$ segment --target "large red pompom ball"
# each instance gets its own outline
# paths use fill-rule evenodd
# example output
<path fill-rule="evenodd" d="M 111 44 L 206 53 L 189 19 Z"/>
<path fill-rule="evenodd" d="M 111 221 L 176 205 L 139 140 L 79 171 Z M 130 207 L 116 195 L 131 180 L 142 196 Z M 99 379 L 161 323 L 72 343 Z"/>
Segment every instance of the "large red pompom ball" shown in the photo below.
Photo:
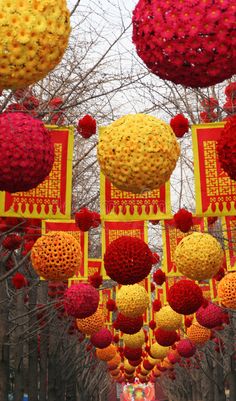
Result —
<path fill-rule="evenodd" d="M 157 343 L 161 345 L 162 346 L 167 347 L 173 345 L 178 339 L 179 338 L 177 332 L 175 331 L 169 330 L 165 330 L 158 328 L 155 332 L 155 336 Z"/>
<path fill-rule="evenodd" d="M 142 348 L 134 348 L 136 349 L 132 348 L 126 347 L 124 349 L 124 356 L 129 360 L 133 360 L 135 361 L 141 358 L 142 356 Z"/>
<path fill-rule="evenodd" d="M 164 79 L 189 87 L 207 87 L 223 81 L 236 73 L 235 35 L 235 24 L 236 14 L 235 3 L 228 0 L 189 1 L 163 0 L 139 0 L 133 14 L 133 40 L 139 56 L 153 73 Z"/>
<path fill-rule="evenodd" d="M 185 315 L 189 315 L 196 312 L 202 304 L 204 300 L 202 291 L 200 287 L 192 281 L 188 280 L 181 280 L 171 286 L 168 292 L 167 299 L 172 309 L 176 312 Z"/>
<path fill-rule="evenodd" d="M 86 318 L 90 316 L 95 313 L 98 307 L 99 301 L 99 294 L 97 290 L 92 286 L 84 283 L 78 284 L 73 284 L 65 291 L 64 296 L 64 306 L 66 313 L 70 316 L 80 319 Z"/>
<path fill-rule="evenodd" d="M 201 306 L 196 313 L 196 318 L 199 324 L 202 326 L 210 329 L 221 325 L 224 320 L 224 313 L 220 307 L 214 304 L 210 303 L 206 306 L 207 307 Z"/>
<path fill-rule="evenodd" d="M 104 256 L 104 265 L 107 275 L 112 279 L 123 285 L 139 283 L 141 281 L 150 273 L 152 266 L 152 253 L 149 248 L 147 244 L 139 238 L 126 236 L 122 236 L 112 242 L 107 248 L 106 252 Z"/>
<path fill-rule="evenodd" d="M 52 168 L 54 160 L 54 148 L 49 131 L 44 126 L 43 122 L 26 114 L 17 112 L 18 113 L 6 113 L 0 114 L 0 191 L 7 191 L 11 193 L 26 191 L 36 187 L 45 180 Z"/>
<path fill-rule="evenodd" d="M 236 116 L 232 116 L 227 122 L 223 129 L 222 129 L 220 138 L 217 145 L 217 149 L 219 161 L 222 168 L 229 176 L 232 180 L 236 180 L 236 138 L 235 134 L 236 130 Z"/>
<path fill-rule="evenodd" d="M 90 339 L 91 343 L 96 347 L 100 349 L 106 348 L 107 347 L 111 344 L 113 337 L 110 331 L 106 328 L 102 328 L 102 329 L 92 335 Z"/>
<path fill-rule="evenodd" d="M 185 135 L 184 134 L 188 132 L 189 128 L 189 123 L 188 119 L 183 116 L 185 115 L 179 114 L 178 114 L 170 120 L 170 125 L 176 136 L 176 137 L 181 138 Z"/>
<path fill-rule="evenodd" d="M 189 358 L 194 355 L 196 351 L 196 347 L 190 340 L 186 339 L 181 339 L 176 345 L 176 349 L 181 357 Z"/>
<path fill-rule="evenodd" d="M 193 220 L 192 213 L 188 211 L 185 209 L 180 209 L 176 214 L 175 212 L 174 217 L 175 227 L 181 231 L 185 233 L 189 231 L 193 224 Z"/>
<path fill-rule="evenodd" d="M 128 334 L 134 334 L 141 330 L 141 329 L 143 325 L 143 317 L 141 316 L 134 318 L 127 317 L 119 313 L 115 322 L 115 328 L 121 330 L 123 333 Z"/>

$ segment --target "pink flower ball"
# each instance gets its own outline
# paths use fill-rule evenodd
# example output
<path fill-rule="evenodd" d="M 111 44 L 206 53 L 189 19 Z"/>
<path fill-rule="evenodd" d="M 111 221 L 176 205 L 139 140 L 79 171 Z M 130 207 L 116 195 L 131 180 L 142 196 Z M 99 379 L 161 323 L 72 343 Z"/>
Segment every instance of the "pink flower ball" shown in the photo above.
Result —
<path fill-rule="evenodd" d="M 196 347 L 191 341 L 187 339 L 182 339 L 184 340 L 180 340 L 176 345 L 176 348 L 180 356 L 187 358 L 188 358 L 194 355 L 196 351 Z"/>
<path fill-rule="evenodd" d="M 224 313 L 220 307 L 214 304 L 210 303 L 205 307 L 201 306 L 196 313 L 196 318 L 199 324 L 202 326 L 210 329 L 221 325 L 224 319 Z"/>
<path fill-rule="evenodd" d="M 97 290 L 89 284 L 81 283 L 79 284 L 73 284 L 65 291 L 64 296 L 64 306 L 66 313 L 70 316 L 80 319 L 86 318 L 90 316 L 96 312 L 99 302 L 99 294 Z"/>
<path fill-rule="evenodd" d="M 106 328 L 102 328 L 102 329 L 92 335 L 90 339 L 91 343 L 97 348 L 102 349 L 107 347 L 111 344 L 113 337 L 110 331 Z"/>

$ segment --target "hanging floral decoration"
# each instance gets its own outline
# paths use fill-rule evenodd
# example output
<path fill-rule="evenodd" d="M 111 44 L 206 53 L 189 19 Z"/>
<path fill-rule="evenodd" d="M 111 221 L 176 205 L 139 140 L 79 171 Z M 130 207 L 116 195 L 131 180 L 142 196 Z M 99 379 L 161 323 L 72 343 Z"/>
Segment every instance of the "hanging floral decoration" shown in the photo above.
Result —
<path fill-rule="evenodd" d="M 232 116 L 227 122 L 223 129 L 222 128 L 221 134 L 219 140 L 217 144 L 217 151 L 220 164 L 222 168 L 229 176 L 232 180 L 236 181 L 236 159 L 235 155 L 236 149 L 236 140 L 235 136 L 236 124 L 236 116 Z"/>
<path fill-rule="evenodd" d="M 82 283 L 77 284 L 73 284 L 65 291 L 64 296 L 64 307 L 67 314 L 75 318 L 84 318 L 88 317 L 96 312 L 99 302 L 99 294 L 97 290 L 92 286 L 88 284 Z"/>
<path fill-rule="evenodd" d="M 202 304 L 204 300 L 202 291 L 200 287 L 192 281 L 182 279 L 176 283 L 172 286 L 170 288 L 167 295 L 167 299 L 171 308 L 177 313 L 185 315 L 189 315 L 196 312 Z"/>
<path fill-rule="evenodd" d="M 170 120 L 170 125 L 177 138 L 182 138 L 186 132 L 187 133 L 189 130 L 189 123 L 188 119 L 183 116 L 185 115 L 179 114 L 178 114 Z"/>
<path fill-rule="evenodd" d="M 91 228 L 97 228 L 101 223 L 100 214 L 96 212 L 93 212 L 89 210 L 86 208 L 82 208 L 80 211 L 75 213 L 75 222 L 81 231 L 85 232 L 89 230 Z"/>
<path fill-rule="evenodd" d="M 138 284 L 123 286 L 118 290 L 116 301 L 118 309 L 121 313 L 127 317 L 134 318 L 142 315 L 146 310 L 149 304 L 149 298 L 148 294 L 145 289 L 145 288 Z"/>
<path fill-rule="evenodd" d="M 96 134 L 96 120 L 89 115 L 88 114 L 78 121 L 77 130 L 80 135 L 84 138 L 87 139 Z"/>
<path fill-rule="evenodd" d="M 174 217 L 175 227 L 181 231 L 185 233 L 187 233 L 193 225 L 193 218 L 192 213 L 185 209 L 179 209 L 179 211 L 178 212 L 174 214 Z"/>

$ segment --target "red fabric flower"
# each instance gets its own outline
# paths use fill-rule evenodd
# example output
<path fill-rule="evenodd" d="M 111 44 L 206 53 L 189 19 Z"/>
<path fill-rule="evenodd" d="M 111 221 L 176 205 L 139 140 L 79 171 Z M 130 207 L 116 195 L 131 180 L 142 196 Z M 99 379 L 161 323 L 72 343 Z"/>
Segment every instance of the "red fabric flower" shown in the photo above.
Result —
<path fill-rule="evenodd" d="M 186 339 L 182 339 L 177 343 L 176 348 L 180 356 L 187 358 L 189 358 L 195 354 L 196 350 L 196 346 L 190 340 Z"/>
<path fill-rule="evenodd" d="M 161 309 L 162 305 L 160 300 L 156 299 L 157 300 L 154 300 L 152 305 L 154 312 L 157 312 Z"/>
<path fill-rule="evenodd" d="M 199 324 L 204 327 L 211 329 L 213 328 L 221 325 L 223 321 L 224 317 L 224 313 L 220 307 L 211 303 L 209 303 L 205 308 L 201 306 L 196 313 L 196 318 Z"/>
<path fill-rule="evenodd" d="M 227 85 L 225 89 L 225 93 L 227 97 L 227 98 L 231 99 L 235 99 L 236 97 L 236 82 L 231 82 L 231 83 Z"/>
<path fill-rule="evenodd" d="M 191 326 L 192 324 L 193 318 L 187 317 L 185 317 L 185 327 L 187 328 Z"/>
<path fill-rule="evenodd" d="M 175 227 L 181 231 L 185 233 L 188 232 L 193 225 L 193 220 L 192 213 L 183 208 L 178 211 L 178 212 L 174 214 L 174 217 Z"/>
<path fill-rule="evenodd" d="M 80 230 L 84 232 L 89 230 L 90 228 L 94 228 L 98 227 L 101 223 L 100 215 L 96 212 L 93 212 L 89 210 L 86 208 L 82 208 L 79 212 L 75 213 L 75 221 Z"/>
<path fill-rule="evenodd" d="M 184 134 L 188 132 L 189 128 L 189 123 L 188 119 L 183 116 L 185 115 L 179 114 L 178 114 L 170 120 L 170 125 L 176 136 L 176 137 L 181 138 L 185 135 Z"/>
<path fill-rule="evenodd" d="M 200 287 L 192 281 L 188 280 L 180 280 L 172 286 L 170 288 L 167 295 L 167 299 L 172 309 L 178 313 L 185 315 L 189 315 L 196 312 L 202 304 L 204 300 L 202 291 Z"/>
<path fill-rule="evenodd" d="M 161 220 L 150 220 L 150 223 L 153 225 L 158 225 L 160 221 Z"/>
<path fill-rule="evenodd" d="M 176 331 L 175 331 L 164 330 L 159 328 L 154 332 L 156 340 L 161 346 L 170 346 L 174 344 L 178 339 L 178 335 Z"/>
<path fill-rule="evenodd" d="M 136 360 L 129 360 L 130 365 L 135 367 L 139 365 L 140 365 L 140 364 L 142 361 L 141 357 L 140 359 Z"/>
<path fill-rule="evenodd" d="M 217 151 L 219 160 L 221 167 L 229 176 L 232 180 L 236 180 L 236 138 L 235 134 L 236 128 L 236 116 L 232 116 L 232 117 L 226 124 L 222 130 L 220 138 L 217 144 Z"/>
<path fill-rule="evenodd" d="M 17 272 L 12 278 L 11 281 L 12 281 L 12 285 L 17 289 L 20 289 L 28 285 L 28 282 L 26 278 L 23 274 Z"/>
<path fill-rule="evenodd" d="M 212 111 L 217 107 L 219 103 L 217 99 L 212 97 L 208 98 L 204 98 L 200 103 L 203 108 L 207 111 Z"/>
<path fill-rule="evenodd" d="M 157 264 L 160 260 L 160 256 L 156 253 L 154 253 L 156 252 L 152 253 L 152 263 L 153 265 Z"/>
<path fill-rule="evenodd" d="M 124 356 L 129 360 L 133 360 L 135 361 L 141 358 L 142 354 L 142 348 L 134 348 L 136 349 L 132 348 L 126 347 L 124 349 Z"/>
<path fill-rule="evenodd" d="M 208 226 L 212 226 L 218 219 L 218 217 L 216 216 L 214 217 L 209 217 L 207 218 Z"/>
<path fill-rule="evenodd" d="M 97 272 L 96 272 L 92 275 L 88 277 L 90 278 L 88 278 L 91 285 L 96 288 L 99 288 L 100 286 L 103 282 L 103 277 Z"/>
<path fill-rule="evenodd" d="M 223 106 L 224 111 L 226 111 L 228 113 L 232 114 L 236 112 L 236 99 L 228 99 Z"/>
<path fill-rule="evenodd" d="M 52 108 L 56 109 L 58 108 L 64 103 L 62 98 L 60 97 L 56 97 L 52 99 L 51 99 L 49 103 L 49 106 Z"/>
<path fill-rule="evenodd" d="M 78 284 L 73 284 L 65 291 L 64 296 L 64 307 L 67 314 L 75 318 L 82 319 L 90 316 L 96 312 L 99 302 L 99 294 L 97 290 L 92 286 L 84 283 Z"/>
<path fill-rule="evenodd" d="M 51 124 L 59 125 L 63 125 L 65 121 L 64 113 L 61 111 L 60 111 L 56 113 L 55 112 L 53 113 L 50 120 Z"/>
<path fill-rule="evenodd" d="M 213 122 L 217 120 L 217 113 L 216 113 L 212 111 L 208 111 L 210 112 L 202 111 L 204 112 L 200 112 L 200 118 L 201 122 L 206 123 L 208 123 Z"/>
<path fill-rule="evenodd" d="M 11 103 L 13 104 L 8 105 L 6 109 L 3 111 L 6 113 L 13 113 L 20 112 L 24 113 L 22 112 L 27 112 L 27 111 L 23 104 L 15 103 Z"/>
<path fill-rule="evenodd" d="M 111 344 L 113 337 L 110 331 L 106 328 L 102 328 L 102 329 L 97 332 L 98 333 L 93 334 L 90 338 L 91 343 L 96 347 L 100 349 L 102 349 L 107 347 Z"/>
<path fill-rule="evenodd" d="M 156 327 L 156 322 L 153 320 L 152 319 L 149 323 L 149 325 L 150 329 L 154 330 Z"/>
<path fill-rule="evenodd" d="M 24 107 L 28 110 L 34 110 L 34 109 L 39 107 L 40 102 L 39 101 L 36 97 L 32 95 L 33 96 L 30 96 L 25 99 L 24 99 L 23 103 L 22 103 Z"/>
<path fill-rule="evenodd" d="M 163 273 L 161 269 L 158 269 L 155 273 L 154 271 L 153 277 L 153 281 L 158 285 L 162 285 L 166 280 L 166 276 L 164 272 Z"/>
<path fill-rule="evenodd" d="M 107 274 L 111 279 L 116 281 L 120 284 L 126 285 L 127 284 L 134 284 L 139 282 L 143 280 L 150 273 L 152 266 L 152 253 L 149 248 L 147 244 L 139 238 L 126 236 L 122 236 L 115 240 L 110 243 L 106 250 L 104 257 L 104 266 Z"/>
<path fill-rule="evenodd" d="M 223 2 L 219 0 L 210 0 L 206 2 L 192 1 L 181 2 L 161 0 L 139 0 L 133 13 L 133 39 L 138 55 L 152 72 L 160 77 L 185 86 L 196 87 L 207 87 L 223 81 L 236 73 L 235 61 L 236 57 L 234 50 L 235 40 L 234 26 L 236 11 L 233 3 L 227 0 Z"/>
<path fill-rule="evenodd" d="M 85 115 L 83 118 L 78 121 L 77 130 L 82 137 L 86 139 L 90 138 L 92 135 L 96 134 L 96 120 L 89 115 Z"/>
<path fill-rule="evenodd" d="M 144 369 L 149 371 L 153 369 L 154 365 L 153 365 L 146 359 L 143 360 L 143 365 Z"/>
<path fill-rule="evenodd" d="M 113 336 L 113 341 L 114 343 L 118 343 L 120 339 L 118 334 L 117 334 Z"/>
<path fill-rule="evenodd" d="M 44 126 L 40 120 L 35 119 L 28 115 L 21 113 L 4 113 L 0 115 L 0 190 L 7 191 L 12 193 L 16 192 L 27 191 L 38 186 L 47 176 L 50 172 L 52 168 L 54 160 L 54 148 L 49 131 Z"/>
<path fill-rule="evenodd" d="M 116 303 L 113 299 L 109 299 L 106 303 L 106 308 L 109 309 L 107 310 L 111 312 L 116 310 L 117 309 L 116 304 Z"/>
<path fill-rule="evenodd" d="M 144 317 L 140 316 L 136 318 L 129 318 L 119 313 L 116 320 L 113 325 L 114 325 L 115 328 L 121 330 L 123 333 L 128 334 L 134 334 L 141 330 L 141 329 L 143 325 L 143 318 Z"/>
<path fill-rule="evenodd" d="M 152 281 L 151 283 L 151 292 L 155 291 L 156 286 L 155 285 Z"/>
<path fill-rule="evenodd" d="M 2 242 L 2 244 L 4 247 L 4 248 L 12 251 L 18 249 L 20 246 L 22 241 L 22 237 L 19 235 L 14 233 L 6 236 Z"/>

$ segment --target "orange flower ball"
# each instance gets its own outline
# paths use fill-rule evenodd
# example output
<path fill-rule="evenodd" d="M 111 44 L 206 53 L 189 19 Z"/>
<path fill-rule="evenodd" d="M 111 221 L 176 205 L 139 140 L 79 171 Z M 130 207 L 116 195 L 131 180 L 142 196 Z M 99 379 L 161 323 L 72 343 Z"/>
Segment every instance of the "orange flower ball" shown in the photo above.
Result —
<path fill-rule="evenodd" d="M 104 316 L 101 309 L 99 307 L 96 312 L 92 315 L 86 318 L 80 319 L 76 319 L 77 328 L 83 333 L 88 335 L 92 335 L 100 330 L 104 325 Z"/>
<path fill-rule="evenodd" d="M 187 329 L 187 333 L 188 339 L 194 343 L 194 344 L 201 345 L 205 343 L 210 339 L 211 335 L 211 330 L 206 328 L 197 323 L 198 322 L 194 323 Z"/>
<path fill-rule="evenodd" d="M 222 278 L 218 285 L 217 291 L 219 299 L 222 305 L 228 308 L 232 309 L 236 309 L 236 272 L 232 272 L 234 273 L 229 273 Z"/>
<path fill-rule="evenodd" d="M 31 252 L 31 259 L 32 265 L 37 274 L 47 280 L 56 281 L 61 281 L 66 280 L 74 275 L 76 271 L 79 267 L 81 262 L 81 250 L 79 242 L 71 235 L 65 232 L 54 231 L 40 237 L 37 240 L 33 246 Z"/>
<path fill-rule="evenodd" d="M 112 344 L 111 343 L 108 347 L 101 349 L 96 349 L 96 354 L 97 358 L 101 359 L 103 361 L 108 361 L 112 360 L 115 356 L 117 351 L 117 348 Z"/>
<path fill-rule="evenodd" d="M 109 369 L 112 370 L 112 368 L 114 369 L 120 364 L 121 360 L 121 358 L 119 354 L 117 352 L 116 355 L 109 361 L 107 363 Z"/>

